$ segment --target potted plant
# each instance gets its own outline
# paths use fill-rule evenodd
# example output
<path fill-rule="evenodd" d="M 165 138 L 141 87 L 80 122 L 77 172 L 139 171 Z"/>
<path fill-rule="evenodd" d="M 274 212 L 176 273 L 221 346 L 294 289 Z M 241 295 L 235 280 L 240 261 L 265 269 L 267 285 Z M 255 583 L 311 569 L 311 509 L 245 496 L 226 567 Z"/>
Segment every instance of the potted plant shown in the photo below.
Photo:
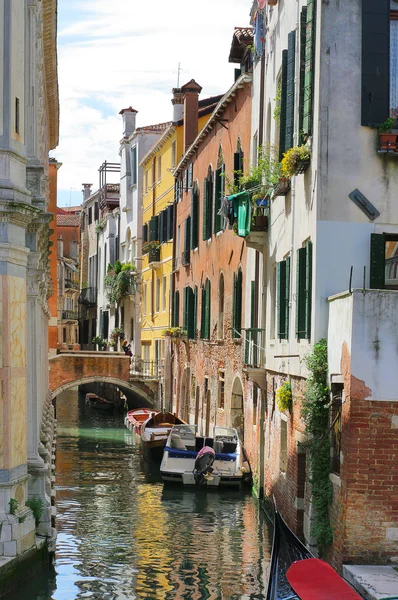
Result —
<path fill-rule="evenodd" d="M 100 350 L 103 346 L 104 341 L 102 337 L 100 336 L 95 336 L 92 340 L 92 344 L 94 344 L 95 345 L 97 350 Z"/>
<path fill-rule="evenodd" d="M 281 163 L 281 174 L 285 177 L 292 177 L 292 176 L 304 173 L 310 164 L 311 156 L 311 152 L 307 145 L 302 145 L 291 148 L 284 153 Z"/>
<path fill-rule="evenodd" d="M 162 335 L 166 337 L 171 337 L 172 341 L 176 341 L 187 337 L 187 331 L 180 327 L 170 327 L 163 330 Z"/>
<path fill-rule="evenodd" d="M 284 411 L 291 411 L 292 405 L 292 390 L 290 382 L 286 381 L 280 386 L 276 392 L 276 400 L 279 411 L 283 412 Z"/>
<path fill-rule="evenodd" d="M 398 129 L 396 129 L 396 119 L 390 117 L 378 128 L 379 144 L 379 151 L 383 151 L 386 152 L 390 150 L 398 151 L 397 143 L 397 139 Z"/>

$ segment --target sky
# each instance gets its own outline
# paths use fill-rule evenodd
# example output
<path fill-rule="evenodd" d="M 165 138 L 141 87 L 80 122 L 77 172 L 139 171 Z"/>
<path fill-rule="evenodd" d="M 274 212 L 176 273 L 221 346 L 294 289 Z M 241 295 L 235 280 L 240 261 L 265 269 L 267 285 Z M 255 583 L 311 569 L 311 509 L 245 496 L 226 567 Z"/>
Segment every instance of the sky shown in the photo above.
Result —
<path fill-rule="evenodd" d="M 233 82 L 235 65 L 228 63 L 228 59 L 234 26 L 249 26 L 249 16 L 252 0 L 106 0 L 58 0 L 58 59 L 60 102 L 60 145 L 50 154 L 63 164 L 58 173 L 58 206 L 80 205 L 82 198 L 82 183 L 92 183 L 95 190 L 98 186 L 98 169 L 104 161 L 119 162 L 119 142 L 122 136 L 122 119 L 118 111 L 131 106 L 138 111 L 136 125 L 140 126 L 172 120 L 171 89 L 177 86 L 178 65 L 181 65 L 180 86 L 194 78 L 203 88 L 201 98 L 226 92 Z"/>

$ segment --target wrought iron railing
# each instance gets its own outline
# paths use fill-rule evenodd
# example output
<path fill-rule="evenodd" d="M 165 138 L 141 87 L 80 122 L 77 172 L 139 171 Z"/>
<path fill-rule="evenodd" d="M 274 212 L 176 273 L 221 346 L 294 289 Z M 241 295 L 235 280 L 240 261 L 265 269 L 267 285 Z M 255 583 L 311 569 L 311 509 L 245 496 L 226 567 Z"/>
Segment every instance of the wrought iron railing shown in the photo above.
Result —
<path fill-rule="evenodd" d="M 79 283 L 69 279 L 65 279 L 65 289 L 71 289 L 78 290 L 79 288 Z"/>
<path fill-rule="evenodd" d="M 95 306 L 97 303 L 97 291 L 95 287 L 89 287 L 82 289 L 78 299 L 78 303 L 81 304 L 88 306 Z"/>
<path fill-rule="evenodd" d="M 137 376 L 147 378 L 159 378 L 163 376 L 164 363 L 163 360 L 159 360 L 155 361 L 147 360 L 133 356 L 131 360 L 130 372 L 131 376 Z"/>
<path fill-rule="evenodd" d="M 67 310 L 66 311 L 62 311 L 62 319 L 65 320 L 78 320 L 78 313 L 77 311 Z"/>
<path fill-rule="evenodd" d="M 249 367 L 254 368 L 261 368 L 264 364 L 264 348 L 265 330 L 257 328 L 242 329 L 244 340 L 244 364 Z"/>

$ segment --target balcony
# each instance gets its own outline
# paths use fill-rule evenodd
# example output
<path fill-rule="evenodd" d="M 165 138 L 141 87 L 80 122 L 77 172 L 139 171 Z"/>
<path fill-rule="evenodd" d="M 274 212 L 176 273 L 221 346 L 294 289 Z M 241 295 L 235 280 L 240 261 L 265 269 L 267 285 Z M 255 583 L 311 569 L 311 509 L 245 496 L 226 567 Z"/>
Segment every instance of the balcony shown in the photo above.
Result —
<path fill-rule="evenodd" d="M 265 330 L 257 328 L 250 328 L 248 329 L 242 330 L 243 334 L 244 371 L 252 381 L 258 385 L 261 389 L 265 389 L 266 378 L 265 365 L 265 353 L 264 349 L 265 341 Z"/>
<path fill-rule="evenodd" d="M 249 235 L 245 238 L 247 247 L 251 248 L 260 252 L 264 252 L 267 244 L 268 224 L 269 209 L 268 206 L 258 206 L 254 209 L 254 213 L 252 217 L 252 221 Z"/>
<path fill-rule="evenodd" d="M 160 264 L 160 246 L 158 247 L 149 247 L 148 252 L 148 256 L 149 266 L 152 268 L 159 268 Z"/>
<path fill-rule="evenodd" d="M 88 307 L 92 306 L 96 306 L 97 302 L 97 291 L 95 287 L 88 287 L 83 289 L 82 289 L 78 299 L 78 303 L 84 305 Z"/>
<path fill-rule="evenodd" d="M 62 320 L 71 321 L 77 321 L 78 319 L 78 313 L 77 311 L 67 310 L 62 312 Z"/>
<path fill-rule="evenodd" d="M 69 279 L 65 279 L 64 281 L 65 291 L 78 291 L 79 289 L 79 283 L 75 281 Z"/>

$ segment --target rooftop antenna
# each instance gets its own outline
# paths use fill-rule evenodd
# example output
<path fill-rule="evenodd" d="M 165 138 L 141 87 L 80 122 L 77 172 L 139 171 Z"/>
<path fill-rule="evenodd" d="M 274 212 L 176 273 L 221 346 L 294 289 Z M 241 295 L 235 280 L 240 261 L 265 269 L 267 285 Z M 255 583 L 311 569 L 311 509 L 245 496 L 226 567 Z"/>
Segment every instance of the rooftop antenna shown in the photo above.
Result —
<path fill-rule="evenodd" d="M 178 73 L 177 82 L 177 88 L 179 88 L 180 75 L 181 69 L 181 63 L 178 63 L 178 68 L 177 75 Z"/>

